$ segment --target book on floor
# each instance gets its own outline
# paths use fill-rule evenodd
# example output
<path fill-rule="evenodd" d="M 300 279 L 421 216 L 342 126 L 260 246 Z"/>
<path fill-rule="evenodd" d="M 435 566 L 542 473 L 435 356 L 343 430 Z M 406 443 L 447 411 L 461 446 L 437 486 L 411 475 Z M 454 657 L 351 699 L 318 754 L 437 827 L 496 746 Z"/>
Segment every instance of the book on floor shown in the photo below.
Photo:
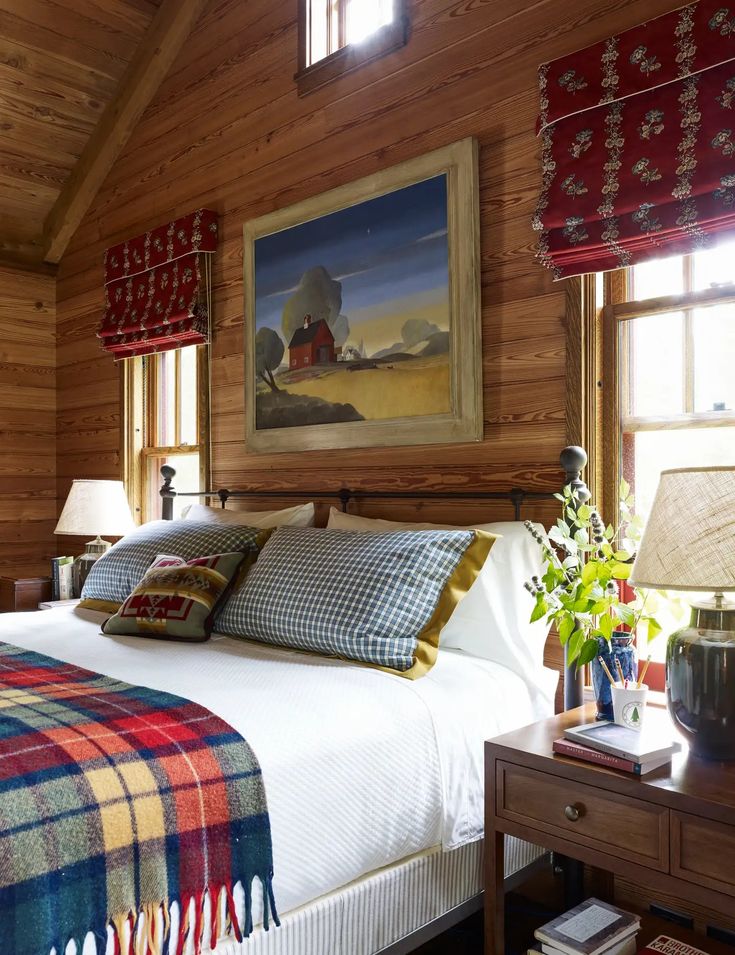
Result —
<path fill-rule="evenodd" d="M 561 738 L 554 741 L 552 745 L 553 752 L 560 755 L 586 762 L 604 766 L 636 775 L 644 775 L 660 767 L 668 764 L 671 760 L 671 754 L 667 754 L 640 762 L 635 762 L 613 754 L 601 751 L 569 739 Z"/>
<path fill-rule="evenodd" d="M 619 941 L 614 943 L 608 948 L 604 949 L 600 955 L 634 955 L 637 951 L 637 945 L 636 938 L 637 930 L 633 927 L 630 934 Z M 540 950 L 542 955 L 567 955 L 553 945 L 542 942 Z"/>
<path fill-rule="evenodd" d="M 640 926 L 639 917 L 595 898 L 591 898 L 542 926 L 534 933 L 537 940 L 553 948 L 561 955 L 600 955 L 620 943 L 628 940 L 637 932 Z"/>
<path fill-rule="evenodd" d="M 705 951 L 701 950 L 667 935 L 660 935 L 640 950 L 640 955 L 708 955 Z"/>
<path fill-rule="evenodd" d="M 642 730 L 638 731 L 610 722 L 597 722 L 565 729 L 564 734 L 566 738 L 594 749 L 638 763 L 646 762 L 665 756 L 670 757 L 681 749 L 681 744 L 673 738 L 674 727 L 663 710 L 661 715 L 646 714 L 646 721 Z"/>

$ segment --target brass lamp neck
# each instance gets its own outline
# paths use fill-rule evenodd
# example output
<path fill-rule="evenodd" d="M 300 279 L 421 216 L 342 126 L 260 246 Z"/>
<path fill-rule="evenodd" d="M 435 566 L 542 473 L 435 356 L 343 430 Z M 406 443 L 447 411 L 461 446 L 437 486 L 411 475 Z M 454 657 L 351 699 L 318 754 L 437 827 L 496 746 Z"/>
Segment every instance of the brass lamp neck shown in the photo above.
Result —
<path fill-rule="evenodd" d="M 716 593 L 712 602 L 692 605 L 690 627 L 702 630 L 723 631 L 735 631 L 735 604 L 726 602 L 723 593 Z"/>

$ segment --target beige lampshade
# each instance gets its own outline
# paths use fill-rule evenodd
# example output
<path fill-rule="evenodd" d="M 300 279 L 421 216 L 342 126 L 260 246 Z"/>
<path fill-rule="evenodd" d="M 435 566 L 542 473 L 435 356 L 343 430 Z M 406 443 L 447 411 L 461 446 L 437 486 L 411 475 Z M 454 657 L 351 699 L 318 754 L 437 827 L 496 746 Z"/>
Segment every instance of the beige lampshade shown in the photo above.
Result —
<path fill-rule="evenodd" d="M 669 470 L 662 473 L 651 512 L 632 571 L 630 582 L 640 588 L 671 590 L 720 592 L 735 591 L 735 466 Z"/>
<path fill-rule="evenodd" d="M 134 524 L 123 483 L 119 481 L 95 480 L 74 480 L 54 533 L 64 535 L 93 536 L 100 535 L 123 536 L 133 530 Z"/>

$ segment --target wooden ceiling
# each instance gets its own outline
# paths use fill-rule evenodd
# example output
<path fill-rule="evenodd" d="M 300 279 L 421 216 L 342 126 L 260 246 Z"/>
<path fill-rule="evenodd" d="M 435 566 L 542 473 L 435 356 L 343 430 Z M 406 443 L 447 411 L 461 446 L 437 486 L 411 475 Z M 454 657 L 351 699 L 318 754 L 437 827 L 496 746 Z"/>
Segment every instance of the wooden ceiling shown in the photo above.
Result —
<path fill-rule="evenodd" d="M 80 219 L 190 31 L 207 0 L 0 0 L 0 261 L 33 266 L 58 262 Z"/>

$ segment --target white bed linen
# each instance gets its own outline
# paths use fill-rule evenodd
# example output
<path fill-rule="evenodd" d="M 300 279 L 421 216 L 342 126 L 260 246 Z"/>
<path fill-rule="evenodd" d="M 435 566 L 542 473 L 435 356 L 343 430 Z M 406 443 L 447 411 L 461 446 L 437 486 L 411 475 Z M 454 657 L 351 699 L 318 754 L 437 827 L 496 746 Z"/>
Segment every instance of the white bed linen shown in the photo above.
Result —
<path fill-rule="evenodd" d="M 480 838 L 483 830 L 483 740 L 549 714 L 552 704 L 541 695 L 532 693 L 519 677 L 494 662 L 470 657 L 460 651 L 442 650 L 431 673 L 414 682 L 375 669 L 221 637 L 196 645 L 100 634 L 102 615 L 67 606 L 37 613 L 8 614 L 0 616 L 0 639 L 119 679 L 175 693 L 203 705 L 232 725 L 253 747 L 263 771 L 273 835 L 275 898 L 282 915 L 363 875 L 434 846 L 455 847 Z"/>

